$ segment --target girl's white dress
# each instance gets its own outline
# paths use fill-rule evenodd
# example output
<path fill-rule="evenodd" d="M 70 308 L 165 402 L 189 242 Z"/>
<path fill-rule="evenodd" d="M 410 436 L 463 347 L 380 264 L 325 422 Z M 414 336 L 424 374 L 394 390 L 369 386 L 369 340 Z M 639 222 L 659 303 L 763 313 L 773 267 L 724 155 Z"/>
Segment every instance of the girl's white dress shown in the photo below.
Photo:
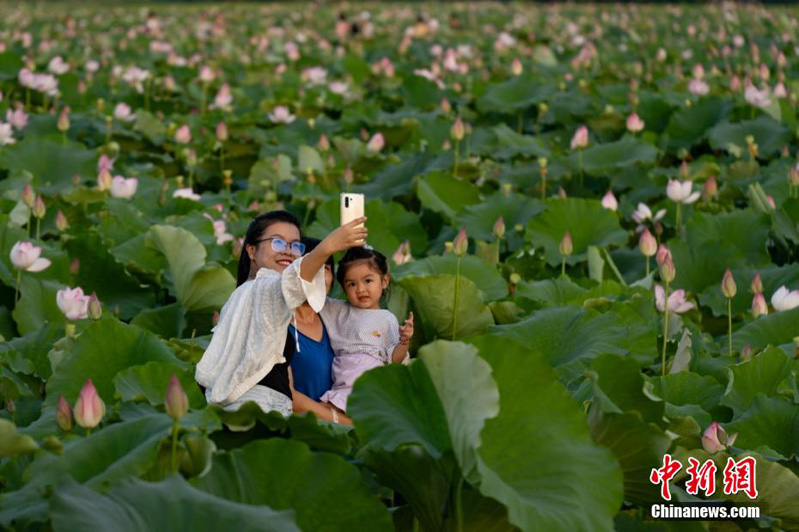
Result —
<path fill-rule="evenodd" d="M 351 305 L 348 301 L 327 298 L 324 306 L 319 313 L 327 328 L 331 344 L 335 355 L 332 366 L 333 385 L 329 391 L 322 395 L 320 401 L 330 403 L 344 411 L 355 380 L 368 370 L 391 363 L 391 356 L 400 341 L 398 320 L 391 311 L 380 309 L 360 309 Z M 406 353 L 403 364 L 409 363 L 409 357 Z"/>

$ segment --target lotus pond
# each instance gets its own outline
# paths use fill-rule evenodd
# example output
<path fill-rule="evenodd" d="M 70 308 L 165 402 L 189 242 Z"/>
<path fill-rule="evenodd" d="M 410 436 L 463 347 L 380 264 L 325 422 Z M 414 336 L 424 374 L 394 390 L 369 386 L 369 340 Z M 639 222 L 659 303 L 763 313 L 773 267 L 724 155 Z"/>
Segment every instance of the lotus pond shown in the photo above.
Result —
<path fill-rule="evenodd" d="M 132 7 L 0 5 L 0 336 L 0 524 L 12 530 L 393 530 L 709 530 L 708 521 L 651 521 L 649 505 L 665 501 L 650 475 L 667 453 L 687 465 L 689 457 L 717 465 L 717 492 L 691 494 L 685 467 L 670 480 L 671 501 L 749 501 L 747 494 L 721 491 L 725 462 L 755 457 L 760 518 L 719 524 L 730 530 L 799 530 L 799 184 L 797 111 L 799 88 L 799 9 L 728 5 L 692 7 L 459 4 L 391 4 L 342 6 L 250 5 Z M 391 258 L 393 288 L 389 308 L 401 319 L 416 315 L 412 365 L 377 368 L 360 378 L 349 403 L 354 429 L 304 416 L 265 414 L 253 403 L 232 414 L 207 405 L 193 378 L 219 310 L 233 291 L 241 238 L 255 214 L 284 207 L 303 220 L 304 233 L 321 238 L 338 225 L 340 192 L 365 193 L 370 244 Z M 174 423 L 164 398 L 172 375 L 187 394 L 188 411 Z M 86 392 L 94 390 L 105 407 L 93 423 Z"/>

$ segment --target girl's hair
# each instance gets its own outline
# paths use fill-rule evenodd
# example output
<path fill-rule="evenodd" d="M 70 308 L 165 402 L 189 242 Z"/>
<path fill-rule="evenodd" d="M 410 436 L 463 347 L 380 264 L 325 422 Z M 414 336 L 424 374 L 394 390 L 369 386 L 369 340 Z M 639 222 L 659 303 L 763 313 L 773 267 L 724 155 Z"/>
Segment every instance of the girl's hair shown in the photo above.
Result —
<path fill-rule="evenodd" d="M 373 249 L 362 246 L 355 246 L 348 249 L 338 263 L 338 270 L 335 277 L 344 289 L 344 282 L 347 270 L 357 262 L 365 260 L 371 268 L 375 270 L 383 276 L 389 273 L 389 270 L 387 258 L 381 253 Z M 390 299 L 390 283 L 388 288 L 384 290 L 380 300 L 382 301 Z"/>
<path fill-rule="evenodd" d="M 247 251 L 247 246 L 256 244 L 270 226 L 276 223 L 283 222 L 295 225 L 301 233 L 301 226 L 299 220 L 292 214 L 284 210 L 276 210 L 258 215 L 249 226 L 243 243 L 238 265 L 237 283 L 237 287 L 240 286 L 249 279 L 251 268 L 251 260 Z"/>
<path fill-rule="evenodd" d="M 316 247 L 321 243 L 321 240 L 313 237 L 302 237 L 301 241 L 305 246 L 305 254 L 309 253 Z M 335 262 L 332 254 L 327 260 L 325 264 L 330 266 L 334 279 L 335 279 L 336 270 L 335 269 Z"/>

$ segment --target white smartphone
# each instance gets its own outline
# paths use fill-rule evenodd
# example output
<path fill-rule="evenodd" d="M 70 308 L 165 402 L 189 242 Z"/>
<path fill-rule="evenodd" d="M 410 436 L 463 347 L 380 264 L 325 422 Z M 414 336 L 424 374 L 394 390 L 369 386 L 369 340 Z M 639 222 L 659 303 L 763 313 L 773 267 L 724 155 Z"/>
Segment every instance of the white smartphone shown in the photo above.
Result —
<path fill-rule="evenodd" d="M 351 222 L 353 220 L 363 217 L 365 212 L 364 205 L 365 199 L 364 194 L 356 193 L 341 193 L 340 196 L 340 215 L 341 225 Z"/>

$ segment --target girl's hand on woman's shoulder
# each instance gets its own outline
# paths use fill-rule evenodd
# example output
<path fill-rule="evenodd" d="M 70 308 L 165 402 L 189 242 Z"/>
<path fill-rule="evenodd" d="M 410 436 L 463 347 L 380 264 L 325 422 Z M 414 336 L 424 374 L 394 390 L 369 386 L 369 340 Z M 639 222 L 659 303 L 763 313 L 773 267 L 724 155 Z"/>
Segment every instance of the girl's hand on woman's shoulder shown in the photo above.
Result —
<path fill-rule="evenodd" d="M 329 256 L 340 251 L 344 251 L 352 247 L 364 245 L 366 237 L 368 236 L 368 231 L 364 223 L 368 219 L 365 217 L 361 217 L 341 226 L 329 234 L 325 238 L 319 245 Z"/>

